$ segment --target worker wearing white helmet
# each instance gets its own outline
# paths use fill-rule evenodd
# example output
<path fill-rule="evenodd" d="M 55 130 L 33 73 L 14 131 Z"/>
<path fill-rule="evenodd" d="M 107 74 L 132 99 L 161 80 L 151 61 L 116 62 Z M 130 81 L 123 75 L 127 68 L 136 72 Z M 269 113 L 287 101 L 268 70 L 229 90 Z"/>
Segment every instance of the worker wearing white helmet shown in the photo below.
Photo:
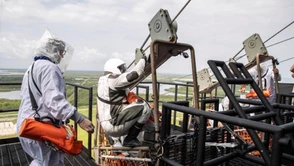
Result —
<path fill-rule="evenodd" d="M 279 73 L 279 70 L 276 68 L 272 70 L 263 63 L 260 64 L 260 69 L 262 84 L 262 90 L 266 90 L 269 92 L 269 96 L 266 96 L 269 102 L 271 103 L 275 102 L 276 95 L 276 91 L 274 78 L 274 74 L 278 74 L 278 81 L 282 80 L 281 79 L 281 77 Z M 257 67 L 255 67 L 249 70 L 248 71 L 257 84 L 259 84 L 258 76 L 258 72 Z M 221 110 L 228 110 L 229 108 L 229 104 L 230 102 L 227 96 L 222 100 L 221 105 Z M 252 89 L 251 92 L 251 93 L 255 93 Z M 253 100 L 260 100 L 254 98 Z"/>
<path fill-rule="evenodd" d="M 267 64 L 261 63 L 260 66 L 261 79 L 262 85 L 262 90 L 267 90 L 270 94 L 268 98 L 267 96 L 268 101 L 271 103 L 275 102 L 276 96 L 276 91 L 274 77 L 275 74 L 278 74 L 278 81 L 282 80 L 281 79 L 281 75 L 280 77 L 279 71 L 277 68 L 273 69 L 270 68 L 265 65 Z M 253 68 L 254 69 L 248 70 L 248 71 L 257 84 L 259 85 L 258 76 L 258 74 L 257 67 Z"/>
<path fill-rule="evenodd" d="M 98 114 L 101 125 L 106 134 L 112 137 L 119 137 L 127 135 L 123 142 L 123 146 L 132 147 L 141 145 L 141 144 L 137 137 L 144 125 L 150 117 L 151 109 L 147 102 L 142 100 L 129 104 L 126 99 L 127 96 L 130 91 L 129 87 L 130 87 L 138 82 L 140 76 L 144 71 L 145 66 L 147 62 L 147 58 L 144 56 L 136 65 L 132 70 L 128 72 L 125 64 L 122 60 L 115 58 L 110 59 L 105 63 L 104 68 L 104 76 L 100 77 L 98 83 L 97 95 L 98 110 Z"/>

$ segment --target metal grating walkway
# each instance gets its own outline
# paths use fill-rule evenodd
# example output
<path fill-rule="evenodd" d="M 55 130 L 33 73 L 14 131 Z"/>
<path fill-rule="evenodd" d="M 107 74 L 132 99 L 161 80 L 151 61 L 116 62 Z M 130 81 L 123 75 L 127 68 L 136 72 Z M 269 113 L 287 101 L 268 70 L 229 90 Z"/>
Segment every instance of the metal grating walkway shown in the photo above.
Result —
<path fill-rule="evenodd" d="M 0 166 L 28 166 L 32 160 L 32 158 L 24 152 L 19 142 L 13 142 L 15 143 L 10 143 L 0 144 Z M 82 153 L 76 156 L 73 156 L 66 154 L 64 161 L 65 162 L 65 166 L 97 166 L 97 165 L 93 159 L 88 157 L 88 151 L 84 146 Z"/>

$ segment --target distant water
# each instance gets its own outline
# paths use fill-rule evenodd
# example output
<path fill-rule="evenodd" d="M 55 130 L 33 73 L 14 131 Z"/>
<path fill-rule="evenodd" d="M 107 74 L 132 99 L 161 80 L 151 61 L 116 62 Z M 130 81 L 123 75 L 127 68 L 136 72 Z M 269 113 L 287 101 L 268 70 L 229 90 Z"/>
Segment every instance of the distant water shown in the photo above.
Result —
<path fill-rule="evenodd" d="M 0 69 L 0 75 L 24 75 L 24 74 L 26 71 L 26 69 Z"/>
<path fill-rule="evenodd" d="M 159 90 L 160 88 L 159 94 L 166 95 L 173 95 L 176 93 L 172 92 L 167 91 L 167 89 L 171 88 L 175 88 L 175 85 L 164 84 L 160 84 Z M 152 84 L 146 84 L 142 83 L 144 84 L 140 84 L 138 85 L 148 86 L 149 88 L 149 93 L 153 94 L 151 93 L 153 93 L 153 88 Z M 146 90 L 142 88 L 139 88 L 139 93 L 141 93 L 145 94 L 146 92 Z M 179 83 L 183 84 L 183 82 L 175 81 L 172 82 L 175 83 Z M 182 94 L 178 94 L 178 96 L 185 96 Z M 135 92 L 135 88 L 131 91 Z"/>
<path fill-rule="evenodd" d="M 173 85 L 166 85 L 164 84 L 160 86 L 160 92 L 158 93 L 167 95 L 171 95 L 175 94 L 173 92 L 169 92 L 164 89 L 166 89 L 171 88 L 176 86 Z M 149 93 L 153 93 L 153 89 L 152 84 L 142 84 L 140 85 L 147 86 L 149 87 Z M 139 88 L 139 93 L 141 93 L 145 94 L 146 92 L 146 90 L 142 88 Z M 133 90 L 135 93 L 135 88 Z"/>
<path fill-rule="evenodd" d="M 17 100 L 21 99 L 20 96 L 20 91 L 11 91 L 9 92 L 0 92 L 0 98 L 2 98 L 12 100 Z"/>

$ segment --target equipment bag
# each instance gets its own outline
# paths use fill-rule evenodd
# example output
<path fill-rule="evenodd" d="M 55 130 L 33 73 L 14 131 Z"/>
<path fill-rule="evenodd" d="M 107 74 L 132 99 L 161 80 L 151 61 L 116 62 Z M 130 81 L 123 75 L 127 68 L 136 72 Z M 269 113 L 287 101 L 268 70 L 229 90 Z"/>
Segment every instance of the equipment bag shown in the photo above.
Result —
<path fill-rule="evenodd" d="M 26 118 L 23 123 L 20 130 L 20 136 L 31 139 L 39 141 L 48 141 L 52 143 L 55 147 L 64 152 L 73 155 L 78 155 L 82 150 L 83 146 L 81 141 L 76 140 L 76 132 L 72 126 L 68 124 L 64 125 L 61 125 L 59 129 L 51 123 L 47 122 L 42 122 L 34 120 L 36 119 Z"/>

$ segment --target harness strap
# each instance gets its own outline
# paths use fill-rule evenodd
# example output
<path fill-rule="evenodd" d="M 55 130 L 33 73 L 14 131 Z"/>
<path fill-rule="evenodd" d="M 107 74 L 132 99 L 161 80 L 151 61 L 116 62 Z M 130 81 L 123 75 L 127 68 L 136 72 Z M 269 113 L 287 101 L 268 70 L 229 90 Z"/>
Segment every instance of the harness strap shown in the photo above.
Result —
<path fill-rule="evenodd" d="M 35 81 L 33 78 L 33 74 L 34 62 L 31 69 L 31 74 L 32 80 L 36 88 L 41 95 L 42 95 L 42 94 Z"/>
<path fill-rule="evenodd" d="M 33 94 L 30 87 L 29 78 L 28 79 L 28 83 L 29 93 L 31 101 L 32 108 L 35 112 L 36 110 L 36 112 L 38 115 L 37 111 L 38 107 L 35 99 L 33 96 Z M 28 74 L 30 73 L 29 71 Z"/>
<path fill-rule="evenodd" d="M 112 102 L 104 99 L 98 96 L 98 95 L 97 93 L 97 98 L 102 102 L 107 104 L 114 105 L 128 104 L 128 102 L 121 102 L 123 101 L 117 102 Z"/>
<path fill-rule="evenodd" d="M 264 86 L 266 86 L 262 88 L 267 88 L 267 82 L 266 78 L 264 78 L 267 74 L 269 69 L 267 68 L 266 72 L 261 76 L 261 79 L 264 79 Z M 257 85 L 259 85 L 259 81 L 258 80 Z M 257 77 L 258 79 L 258 74 Z"/>

